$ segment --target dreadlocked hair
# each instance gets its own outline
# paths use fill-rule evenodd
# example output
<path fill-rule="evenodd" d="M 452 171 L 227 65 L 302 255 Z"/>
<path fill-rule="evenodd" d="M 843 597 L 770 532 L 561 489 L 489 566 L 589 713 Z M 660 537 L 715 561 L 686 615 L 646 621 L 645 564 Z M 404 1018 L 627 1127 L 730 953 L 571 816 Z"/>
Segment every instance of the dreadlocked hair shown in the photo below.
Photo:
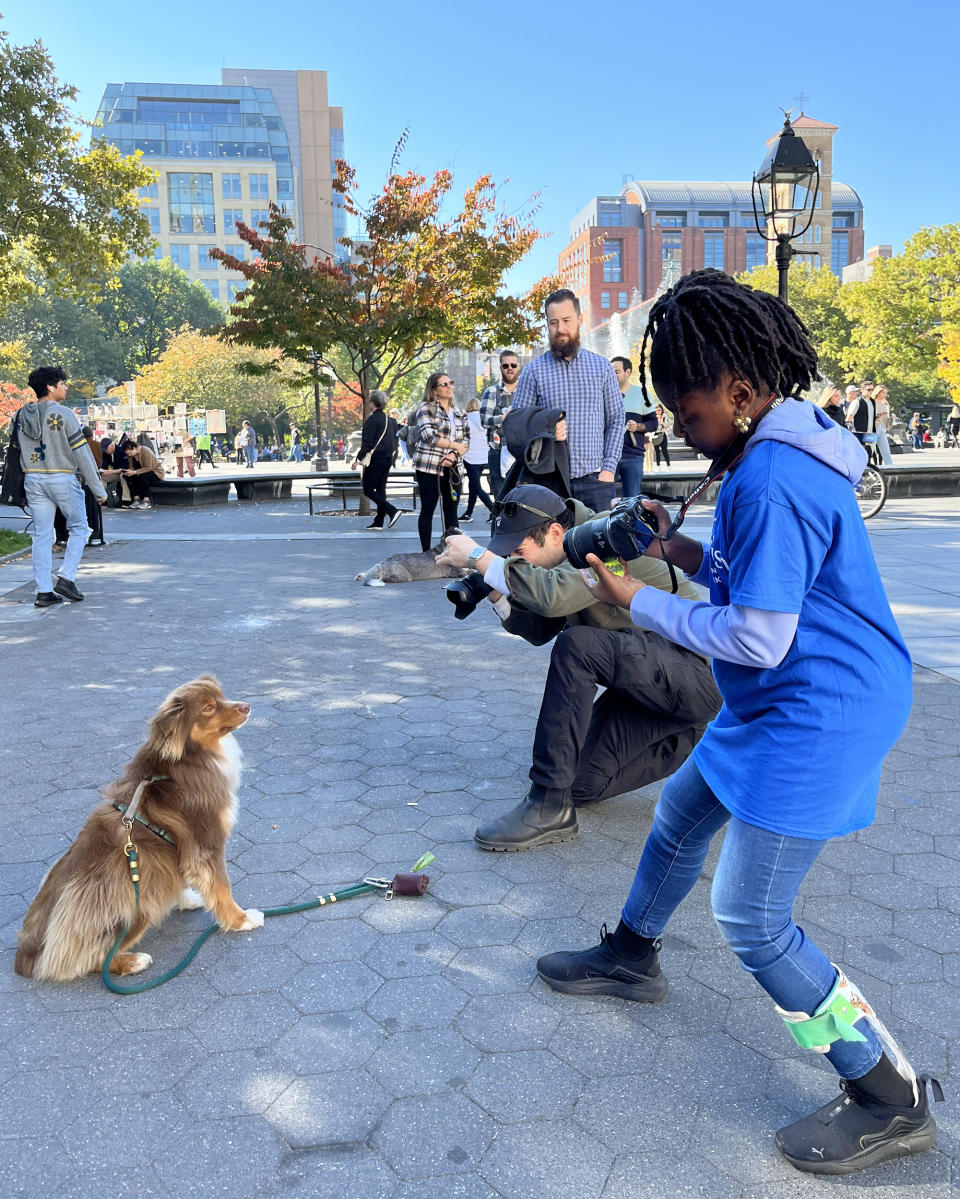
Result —
<path fill-rule="evenodd" d="M 773 392 L 786 396 L 808 389 L 818 375 L 816 353 L 810 342 L 808 330 L 793 309 L 774 296 L 739 283 L 723 272 L 709 269 L 689 273 L 655 302 L 649 316 L 641 347 L 640 379 L 644 397 L 649 401 L 646 384 L 647 366 L 660 399 L 675 399 L 695 390 L 716 388 L 726 374 L 749 381 L 758 394 Z"/>

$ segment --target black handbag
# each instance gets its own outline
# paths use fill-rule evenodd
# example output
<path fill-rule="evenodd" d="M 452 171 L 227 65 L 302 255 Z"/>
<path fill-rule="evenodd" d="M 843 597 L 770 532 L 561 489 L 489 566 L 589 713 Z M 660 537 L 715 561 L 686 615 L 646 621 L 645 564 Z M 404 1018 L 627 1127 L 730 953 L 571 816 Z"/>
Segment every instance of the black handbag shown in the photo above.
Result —
<path fill-rule="evenodd" d="M 8 446 L 3 465 L 2 477 L 0 477 L 0 504 L 26 509 L 27 503 L 24 472 L 22 466 L 18 435 L 19 423 L 19 411 L 15 416 Z"/>

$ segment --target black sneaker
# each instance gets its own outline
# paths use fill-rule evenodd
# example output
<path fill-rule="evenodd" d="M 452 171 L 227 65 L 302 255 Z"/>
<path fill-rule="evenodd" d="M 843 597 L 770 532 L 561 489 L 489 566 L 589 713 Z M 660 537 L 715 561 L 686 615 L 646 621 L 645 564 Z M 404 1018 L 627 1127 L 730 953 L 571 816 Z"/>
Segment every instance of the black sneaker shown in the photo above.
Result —
<path fill-rule="evenodd" d="M 648 958 L 641 961 L 626 961 L 616 955 L 611 945 L 606 924 L 601 927 L 601 939 L 598 946 L 579 952 L 560 952 L 544 956 L 537 962 L 537 972 L 540 978 L 553 989 L 564 993 L 581 995 L 604 994 L 651 1004 L 661 1003 L 669 992 L 669 982 L 661 973 L 658 954 L 660 942 L 656 941 Z"/>
<path fill-rule="evenodd" d="M 389 528 L 393 528 L 401 517 L 404 515 L 404 510 L 397 509 L 389 519 L 388 526 Z"/>
<path fill-rule="evenodd" d="M 473 516 L 464 514 L 459 516 L 458 520 L 460 524 L 467 523 L 473 523 Z"/>
<path fill-rule="evenodd" d="M 921 1074 L 918 1078 L 920 1097 L 915 1106 L 907 1107 L 877 1102 L 859 1090 L 855 1081 L 841 1079 L 842 1094 L 810 1115 L 778 1131 L 775 1141 L 778 1150 L 787 1161 L 800 1171 L 829 1175 L 849 1174 L 878 1164 L 889 1159 L 927 1150 L 937 1145 L 937 1126 L 929 1110 L 926 1087 L 929 1082 L 937 1101 L 943 1101 L 943 1091 L 937 1080 Z"/>
<path fill-rule="evenodd" d="M 73 581 L 59 577 L 54 589 L 58 595 L 73 602 L 79 602 L 83 601 L 84 597 Z"/>
<path fill-rule="evenodd" d="M 54 592 L 43 592 L 37 594 L 34 603 L 35 608 L 44 608 L 57 605 L 64 602 L 62 598 Z"/>

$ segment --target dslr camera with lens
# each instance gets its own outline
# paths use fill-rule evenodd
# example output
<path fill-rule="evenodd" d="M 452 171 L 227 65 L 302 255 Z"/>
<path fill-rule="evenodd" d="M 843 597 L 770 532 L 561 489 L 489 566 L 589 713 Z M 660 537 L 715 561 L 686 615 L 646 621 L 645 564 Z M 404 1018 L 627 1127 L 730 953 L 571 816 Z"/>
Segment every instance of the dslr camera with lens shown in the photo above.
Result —
<path fill-rule="evenodd" d="M 639 558 L 658 535 L 659 528 L 656 516 L 642 505 L 647 497 L 642 494 L 634 497 L 626 497 L 617 502 L 609 514 L 584 523 L 567 531 L 563 539 L 564 551 L 569 561 L 579 569 L 588 568 L 587 555 L 594 554 L 604 562 L 619 559 L 630 561 Z"/>
<path fill-rule="evenodd" d="M 448 600 L 455 605 L 455 618 L 459 620 L 465 619 L 473 613 L 477 607 L 493 590 L 485 581 L 481 573 L 474 571 L 460 579 L 454 580 L 446 585 L 445 589 Z"/>

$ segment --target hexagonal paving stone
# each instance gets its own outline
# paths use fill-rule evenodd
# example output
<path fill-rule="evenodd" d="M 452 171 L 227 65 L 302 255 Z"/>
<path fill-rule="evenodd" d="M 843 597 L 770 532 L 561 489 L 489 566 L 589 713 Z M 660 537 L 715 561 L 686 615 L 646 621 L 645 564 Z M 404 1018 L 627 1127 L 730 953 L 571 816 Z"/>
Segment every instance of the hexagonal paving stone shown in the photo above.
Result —
<path fill-rule="evenodd" d="M 850 975 L 855 982 L 859 976 L 858 971 L 863 970 L 877 978 L 893 983 L 899 983 L 907 979 L 913 982 L 937 980 L 941 977 L 940 955 L 917 944 L 912 940 L 899 937 L 884 937 L 876 940 L 864 939 L 851 939 L 848 944 L 843 965 L 845 970 L 850 966 Z M 918 913 L 912 912 L 905 915 L 916 917 Z"/>
<path fill-rule="evenodd" d="M 384 984 L 382 978 L 358 961 L 343 961 L 332 963 L 317 963 L 302 967 L 282 989 L 282 993 L 300 1012 L 308 1014 L 347 1010 L 360 1007 Z"/>
<path fill-rule="evenodd" d="M 717 1104 L 728 1099 L 739 1100 L 762 1091 L 772 1064 L 765 1058 L 721 1033 L 668 1037 L 657 1046 L 653 1070 L 666 1084 L 687 1092 L 695 1101 L 708 1103 L 715 1109 Z"/>
<path fill-rule="evenodd" d="M 437 925 L 445 914 L 446 909 L 428 894 L 421 897 L 398 897 L 389 901 L 382 901 L 371 906 L 363 915 L 364 921 L 380 932 L 386 934 L 402 933 L 410 931 L 420 931 L 426 933 Z"/>
<path fill-rule="evenodd" d="M 665 1199 L 664 1180 L 669 1180 L 669 1194 L 679 1196 L 703 1196 L 712 1199 L 740 1199 L 741 1183 L 724 1174 L 699 1155 L 682 1153 L 658 1146 L 618 1157 L 602 1192 L 602 1199 Z M 803 1179 L 804 1190 L 796 1192 L 794 1199 L 803 1199 L 810 1194 L 810 1180 Z M 775 1192 L 767 1189 L 761 1199 L 775 1199 Z M 786 1192 L 781 1199 L 789 1199 Z"/>
<path fill-rule="evenodd" d="M 901 937 L 911 939 L 919 945 L 935 951 L 944 951 L 960 947 L 960 916 L 940 909 L 894 913 L 894 932 Z"/>
<path fill-rule="evenodd" d="M 522 917 L 495 905 L 462 908 L 446 915 L 439 924 L 437 931 L 461 947 L 473 947 L 512 943 L 524 928 L 524 922 Z"/>
<path fill-rule="evenodd" d="M 344 919 L 310 921 L 291 938 L 290 946 L 300 959 L 306 962 L 357 961 L 378 942 L 377 934 L 357 916 L 353 918 L 348 910 Z"/>
<path fill-rule="evenodd" d="M 487 1054 L 466 1085 L 466 1093 L 482 1108 L 500 1122 L 509 1123 L 548 1120 L 568 1114 L 579 1096 L 584 1081 L 583 1076 L 563 1064 L 550 1052 L 543 1050 Z"/>
<path fill-rule="evenodd" d="M 479 1049 L 490 1052 L 546 1048 L 560 1020 L 560 1015 L 532 995 L 485 995 L 472 999 L 455 1022 L 457 1029 Z"/>
<path fill-rule="evenodd" d="M 366 1070 L 393 1094 L 399 1097 L 457 1090 L 463 1087 L 480 1060 L 480 1053 L 450 1028 L 396 1033 L 386 1040 L 367 1064 Z"/>
<path fill-rule="evenodd" d="M 435 898 L 447 903 L 465 906 L 476 906 L 499 903 L 510 887 L 510 883 L 491 870 L 477 870 L 446 872 L 441 876 L 431 881 L 430 892 Z"/>
<path fill-rule="evenodd" d="M 803 903 L 801 923 L 805 925 L 809 921 L 848 938 L 868 937 L 880 938 L 892 932 L 892 914 L 887 910 L 867 901 L 847 896 L 837 897 L 813 897 L 805 899 Z"/>
<path fill-rule="evenodd" d="M 403 1099 L 395 1102 L 371 1137 L 371 1143 L 402 1177 L 427 1177 L 437 1174 L 469 1173 L 476 1169 L 482 1155 L 496 1132 L 493 1121 L 461 1094 Z"/>
<path fill-rule="evenodd" d="M 167 1151 L 156 1155 L 155 1168 L 171 1195 L 186 1195 L 202 1179 L 204 1197 L 230 1199 L 254 1193 L 275 1173 L 284 1149 L 277 1137 L 260 1116 L 251 1116 L 225 1120 L 192 1121 L 174 1142 L 164 1142 Z"/>
<path fill-rule="evenodd" d="M 566 1013 L 550 1043 L 550 1050 L 563 1061 L 590 1077 L 600 1078 L 621 1073 L 627 1068 L 641 1072 L 649 1072 L 661 1040 L 640 1023 L 640 1016 L 636 1010 L 642 1006 L 605 998 L 586 1003 L 575 1002 L 580 1010 L 568 1010 L 570 997 L 557 995 L 560 1014 Z M 567 1004 L 559 1003 L 562 998 Z"/>
<path fill-rule="evenodd" d="M 468 1001 L 469 996 L 445 978 L 426 977 L 393 979 L 383 984 L 374 996 L 365 1005 L 365 1011 L 390 1031 L 436 1028 L 449 1024 Z"/>
<path fill-rule="evenodd" d="M 368 1199 L 391 1196 L 397 1183 L 397 1177 L 376 1154 L 363 1144 L 336 1144 L 286 1152 L 271 1180 L 258 1194 L 264 1199 L 342 1199 L 346 1196 L 362 1196 Z"/>
<path fill-rule="evenodd" d="M 512 945 L 475 947 L 460 950 L 443 973 L 465 991 L 475 995 L 494 993 L 526 992 L 535 977 L 535 964 L 529 954 Z"/>
<path fill-rule="evenodd" d="M 294 1078 L 293 1071 L 260 1051 L 236 1051 L 209 1055 L 179 1083 L 176 1092 L 187 1112 L 197 1119 L 209 1119 L 212 1114 L 222 1117 L 261 1114 L 284 1092 Z"/>
<path fill-rule="evenodd" d="M 953 859 L 930 853 L 896 855 L 894 869 L 896 874 L 901 875 L 936 886 L 949 886 L 955 884 L 957 877 L 957 863 Z"/>
<path fill-rule="evenodd" d="M 364 957 L 364 961 L 385 978 L 394 978 L 437 973 L 454 957 L 458 949 L 451 942 L 432 931 L 419 931 L 412 932 L 402 932 L 380 937 Z"/>
<path fill-rule="evenodd" d="M 221 995 L 238 995 L 278 989 L 302 967 L 300 959 L 286 946 L 255 941 L 251 944 L 244 944 L 225 938 L 219 957 L 207 972 L 210 983 Z"/>
<path fill-rule="evenodd" d="M 171 1094 L 127 1095 L 99 1095 L 96 1103 L 90 1104 L 80 1120 L 59 1131 L 66 1149 L 75 1164 L 82 1170 L 125 1167 L 130 1164 L 130 1146 L 153 1143 L 176 1144 L 189 1128 L 191 1121 L 178 1099 Z"/>
<path fill-rule="evenodd" d="M 676 1151 L 684 1148 L 697 1111 L 697 1104 L 677 1088 L 666 1086 L 658 1079 L 641 1072 L 586 1081 L 573 1112 L 576 1121 L 616 1153 L 626 1152 L 648 1143 L 669 1143 Z"/>
<path fill-rule="evenodd" d="M 299 1014 L 293 1005 L 279 995 L 267 993 L 250 996 L 242 995 L 225 998 L 206 1011 L 196 1023 L 193 1032 L 206 1048 L 216 1051 L 262 1048 L 270 1044 L 298 1021 Z"/>
<path fill-rule="evenodd" d="M 362 1142 L 367 1138 L 392 1100 L 390 1095 L 362 1070 L 311 1075 L 297 1079 L 271 1104 L 265 1118 L 293 1149 L 328 1144 Z"/>
<path fill-rule="evenodd" d="M 311 856 L 308 850 L 294 842 L 277 842 L 254 845 L 234 859 L 239 867 L 249 873 L 270 873 L 295 870 Z"/>
<path fill-rule="evenodd" d="M 613 1154 L 571 1120 L 522 1125 L 502 1130 L 483 1158 L 480 1173 L 504 1199 L 528 1199 L 532 1195 L 542 1199 L 568 1199 L 573 1194 L 579 1199 L 597 1199 L 601 1194 L 613 1161 Z"/>
<path fill-rule="evenodd" d="M 372 1055 L 386 1035 L 377 1024 L 362 1012 L 350 1011 L 303 1016 L 279 1039 L 274 1047 L 275 1053 L 299 1074 L 311 1074 L 338 1069 L 348 1069 L 362 1066 Z"/>

